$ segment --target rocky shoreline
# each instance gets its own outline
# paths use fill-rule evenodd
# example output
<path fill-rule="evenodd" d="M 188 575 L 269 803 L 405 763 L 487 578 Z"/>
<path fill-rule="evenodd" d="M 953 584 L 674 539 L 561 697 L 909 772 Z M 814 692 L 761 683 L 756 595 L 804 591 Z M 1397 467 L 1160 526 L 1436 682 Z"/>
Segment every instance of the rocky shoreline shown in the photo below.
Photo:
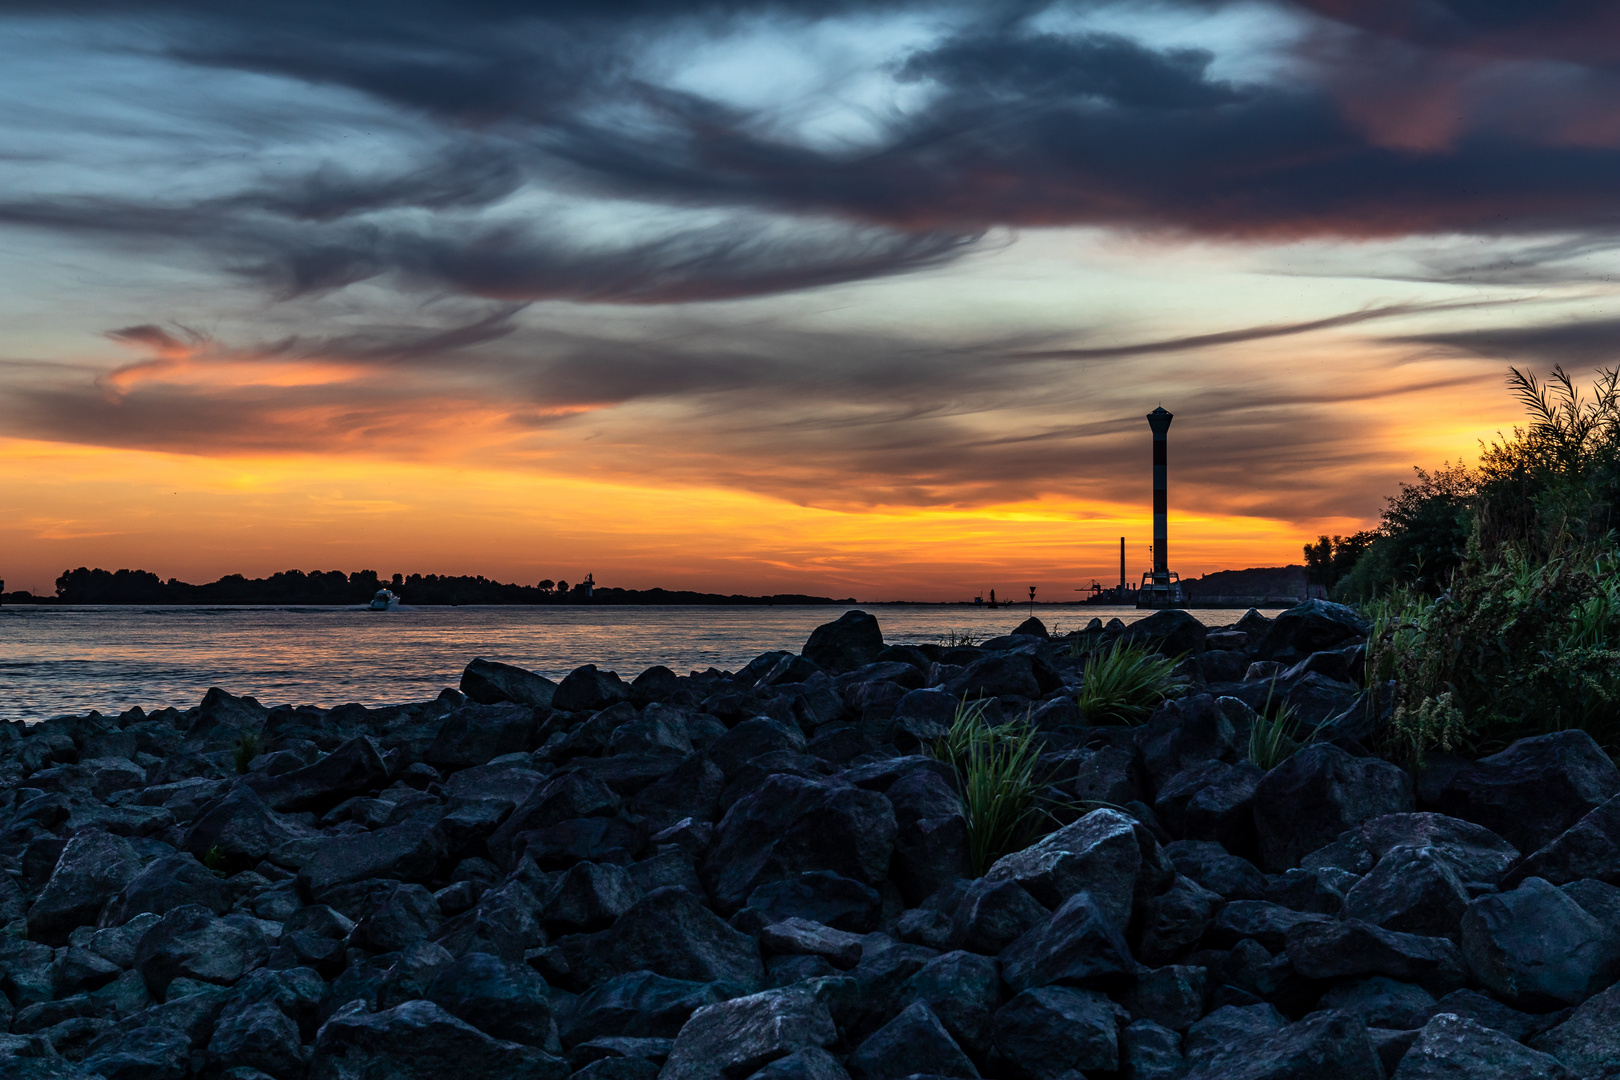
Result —
<path fill-rule="evenodd" d="M 1365 626 L 1350 609 L 1312 600 L 1269 620 L 1252 612 L 1231 629 L 1210 630 L 1182 611 L 1081 632 L 1087 646 L 1124 637 L 1176 656 L 1190 687 L 1141 726 L 1088 726 L 1076 703 L 1083 660 L 1034 621 L 978 646 L 885 644 L 872 616 L 854 611 L 816 631 L 800 653 L 766 653 L 737 673 L 648 670 L 629 682 L 587 665 L 559 682 L 478 660 L 435 701 L 385 708 L 272 708 L 213 689 L 197 707 L 0 725 L 0 1029 L 0 1075 L 31 1078 L 298 1080 L 881 1080 L 913 1076 L 1039 1080 L 1427 1080 L 1440 1077 L 1601 1079 L 1620 1073 L 1620 769 L 1581 731 L 1528 738 L 1478 762 L 1438 757 L 1416 775 L 1367 751 L 1383 719 L 1378 690 L 1362 688 Z M 964 699 L 984 701 L 990 719 L 1029 715 L 1043 744 L 1042 767 L 1066 810 L 1056 831 L 973 878 L 955 773 L 927 753 Z M 1255 712 L 1285 701 L 1316 739 L 1266 772 L 1246 759 Z"/>

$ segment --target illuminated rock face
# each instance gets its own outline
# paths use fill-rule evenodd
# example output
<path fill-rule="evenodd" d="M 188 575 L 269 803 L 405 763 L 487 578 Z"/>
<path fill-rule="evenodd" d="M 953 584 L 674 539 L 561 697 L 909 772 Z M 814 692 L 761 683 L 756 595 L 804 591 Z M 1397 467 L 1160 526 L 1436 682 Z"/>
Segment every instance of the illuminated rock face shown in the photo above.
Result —
<path fill-rule="evenodd" d="M 914 1075 L 1054 1078 L 1103 1072 L 1142 1078 L 1439 1077 L 1462 1062 L 1491 1075 L 1585 1077 L 1614 1059 L 1620 985 L 1620 773 L 1582 732 L 1543 735 L 1421 779 L 1371 753 L 1383 717 L 1362 697 L 1358 629 L 1321 604 L 1286 622 L 1253 615 L 1181 664 L 1182 689 L 1138 726 L 1087 726 L 1075 703 L 1088 658 L 1128 632 L 1120 626 L 1055 637 L 1026 627 L 980 646 L 884 643 L 872 616 L 846 617 L 819 630 L 804 654 L 769 652 L 736 674 L 651 671 L 631 682 L 590 667 L 552 684 L 477 661 L 463 683 L 476 693 L 387 708 L 268 710 L 216 690 L 195 710 L 65 718 L 7 732 L 1 747 L 0 982 L 12 1019 L 0 1056 L 59 1058 L 60 1069 L 182 1077 L 241 1069 L 316 1077 L 582 1077 L 873 1080 Z M 974 770 L 1009 753 L 966 736 L 1026 724 L 1036 812 L 1015 842 L 986 832 L 1005 792 Z M 1266 769 L 1252 759 L 1268 708 L 1306 698 L 1343 706 L 1305 724 Z M 1164 613 L 1132 640 L 1203 642 L 1202 631 Z"/>

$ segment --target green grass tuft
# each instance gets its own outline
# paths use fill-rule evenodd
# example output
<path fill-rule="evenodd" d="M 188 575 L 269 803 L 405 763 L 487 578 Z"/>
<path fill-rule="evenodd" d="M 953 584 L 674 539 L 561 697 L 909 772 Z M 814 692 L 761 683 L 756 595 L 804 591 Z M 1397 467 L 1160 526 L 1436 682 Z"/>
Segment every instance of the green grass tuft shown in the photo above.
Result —
<path fill-rule="evenodd" d="M 1083 670 L 1078 703 L 1087 723 L 1097 725 L 1135 725 L 1145 722 L 1159 703 L 1179 691 L 1184 684 L 1172 674 L 1176 661 L 1139 646 L 1128 645 L 1117 639 L 1113 645 L 1091 654 Z"/>
<path fill-rule="evenodd" d="M 949 764 L 955 773 L 968 830 L 970 858 L 975 876 L 982 876 L 1001 856 L 1022 850 L 1041 838 L 1056 823 L 1049 788 L 1038 767 L 1041 749 L 1036 740 L 1036 731 L 1027 716 L 997 726 L 985 722 L 986 702 L 970 703 L 964 700 L 957 708 L 950 730 L 930 748 L 933 756 Z"/>
<path fill-rule="evenodd" d="M 247 774 L 250 763 L 260 754 L 260 744 L 256 735 L 244 732 L 239 738 L 233 750 L 233 756 L 236 769 L 239 774 Z"/>

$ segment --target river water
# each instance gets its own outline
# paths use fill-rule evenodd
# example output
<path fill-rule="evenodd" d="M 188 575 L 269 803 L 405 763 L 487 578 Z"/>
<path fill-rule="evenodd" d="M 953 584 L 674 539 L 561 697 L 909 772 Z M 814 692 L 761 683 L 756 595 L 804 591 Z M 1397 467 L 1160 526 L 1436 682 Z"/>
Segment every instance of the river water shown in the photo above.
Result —
<path fill-rule="evenodd" d="M 617 671 L 627 679 L 658 663 L 681 673 L 713 667 L 735 670 L 763 651 L 801 648 L 815 626 L 839 617 L 841 607 L 527 606 L 403 607 L 390 613 L 338 607 L 239 607 L 41 606 L 0 608 L 0 720 L 37 720 L 70 713 L 195 705 L 212 685 L 266 704 L 377 705 L 427 699 L 458 682 L 461 670 L 474 656 L 515 664 L 557 679 L 584 662 Z M 1030 612 L 1023 606 L 995 610 L 965 605 L 870 605 L 889 641 L 938 642 L 953 634 L 983 639 L 1008 632 Z M 1036 606 L 1035 611 L 1055 633 L 1079 628 L 1094 616 L 1131 622 L 1149 613 L 1130 608 Z M 1242 611 L 1213 610 L 1196 613 L 1209 625 L 1230 625 Z"/>

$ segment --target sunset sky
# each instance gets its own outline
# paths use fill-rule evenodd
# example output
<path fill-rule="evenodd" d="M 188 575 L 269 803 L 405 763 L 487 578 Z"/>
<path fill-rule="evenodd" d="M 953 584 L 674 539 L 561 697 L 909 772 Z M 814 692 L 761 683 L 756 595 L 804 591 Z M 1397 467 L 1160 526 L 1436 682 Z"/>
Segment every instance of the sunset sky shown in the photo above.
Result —
<path fill-rule="evenodd" d="M 1365 527 L 1413 466 L 1466 458 L 1518 416 L 1502 382 L 1508 364 L 1589 372 L 1620 349 L 1620 4 L 1489 0 L 1066 3 L 437 2 L 0 2 L 0 573 L 8 588 L 48 592 L 64 567 L 139 567 L 193 581 L 294 568 L 453 573 L 751 592 L 797 591 L 874 599 L 965 599 L 989 587 L 1056 600 L 1117 574 L 1117 538 L 1126 535 L 1133 578 L 1149 565 L 1149 409 L 1170 408 L 1170 566 L 1181 574 L 1299 561 L 1302 541 Z"/>

